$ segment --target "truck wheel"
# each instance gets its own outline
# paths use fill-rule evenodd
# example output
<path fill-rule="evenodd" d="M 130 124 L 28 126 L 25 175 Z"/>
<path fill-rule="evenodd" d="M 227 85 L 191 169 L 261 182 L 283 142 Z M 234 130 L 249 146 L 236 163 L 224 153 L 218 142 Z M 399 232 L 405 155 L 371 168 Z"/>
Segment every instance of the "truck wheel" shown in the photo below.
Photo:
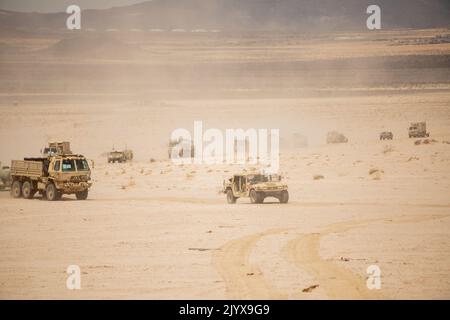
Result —
<path fill-rule="evenodd" d="M 22 184 L 22 194 L 25 199 L 32 199 L 35 193 L 35 189 L 34 191 L 32 184 L 30 183 L 32 182 L 26 181 Z"/>
<path fill-rule="evenodd" d="M 227 193 L 227 203 L 230 204 L 235 204 L 237 199 L 238 198 L 234 196 L 232 190 L 228 190 Z"/>
<path fill-rule="evenodd" d="M 13 182 L 11 188 L 11 194 L 13 198 L 20 198 L 22 194 L 22 185 L 20 181 L 17 180 Z"/>
<path fill-rule="evenodd" d="M 260 194 L 254 190 L 251 190 L 250 193 L 250 197 L 251 203 L 255 204 L 262 203 L 263 200 Z"/>
<path fill-rule="evenodd" d="M 59 199 L 60 199 L 61 196 L 56 188 L 56 186 L 52 183 L 50 183 L 46 188 L 46 196 L 47 200 L 51 201 L 55 201 Z"/>
<path fill-rule="evenodd" d="M 288 191 L 284 190 L 285 191 L 282 191 L 280 198 L 280 203 L 284 203 L 282 204 L 288 203 L 289 199 L 289 195 Z"/>
<path fill-rule="evenodd" d="M 88 189 L 85 190 L 81 192 L 77 192 L 76 194 L 76 198 L 79 200 L 86 200 L 88 197 Z"/>

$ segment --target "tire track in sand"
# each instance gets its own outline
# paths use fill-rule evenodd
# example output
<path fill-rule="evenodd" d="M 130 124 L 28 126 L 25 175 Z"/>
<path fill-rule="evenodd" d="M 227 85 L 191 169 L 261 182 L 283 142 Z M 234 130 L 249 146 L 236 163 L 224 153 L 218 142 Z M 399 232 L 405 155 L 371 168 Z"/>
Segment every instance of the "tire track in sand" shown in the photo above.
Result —
<path fill-rule="evenodd" d="M 299 268 L 306 271 L 315 277 L 318 283 L 325 291 L 329 299 L 381 299 L 385 297 L 378 291 L 368 290 L 366 286 L 366 280 L 358 275 L 353 273 L 350 269 L 342 267 L 331 261 L 323 260 L 320 256 L 320 246 L 321 238 L 332 233 L 343 233 L 355 228 L 364 227 L 376 223 L 415 223 L 442 218 L 446 218 L 450 215 L 427 215 L 425 216 L 391 218 L 373 219 L 357 221 L 344 222 L 331 225 L 323 229 L 319 233 L 305 234 L 299 235 L 296 239 L 292 240 L 283 248 L 283 252 L 286 259 L 294 264 Z"/>
<path fill-rule="evenodd" d="M 378 291 L 368 290 L 366 286 L 366 279 L 354 273 L 350 269 L 340 266 L 333 261 L 323 260 L 320 256 L 320 244 L 322 237 L 335 233 L 343 233 L 355 228 L 359 228 L 378 223 L 417 223 L 437 219 L 448 218 L 450 215 L 426 215 L 424 216 L 405 216 L 397 218 L 383 218 L 349 221 L 333 224 L 324 228 L 319 233 L 301 234 L 285 246 L 280 253 L 285 259 L 313 276 L 330 299 L 379 299 L 386 298 Z M 277 291 L 265 277 L 257 265 L 251 264 L 249 260 L 251 253 L 257 242 L 264 237 L 281 233 L 292 229 L 280 229 L 269 230 L 230 241 L 213 254 L 212 259 L 213 264 L 220 274 L 225 282 L 227 295 L 232 299 L 287 299 L 288 295 Z M 293 298 L 302 298 L 301 292 Z M 305 282 L 305 287 L 309 286 Z"/>
<path fill-rule="evenodd" d="M 213 263 L 225 282 L 227 295 L 232 299 L 256 299 L 260 300 L 275 299 L 286 299 L 287 297 L 277 291 L 265 278 L 258 266 L 251 264 L 249 260 L 251 252 L 258 241 L 263 237 L 280 233 L 288 229 L 272 229 L 263 232 L 247 236 L 228 242 L 213 254 Z"/>

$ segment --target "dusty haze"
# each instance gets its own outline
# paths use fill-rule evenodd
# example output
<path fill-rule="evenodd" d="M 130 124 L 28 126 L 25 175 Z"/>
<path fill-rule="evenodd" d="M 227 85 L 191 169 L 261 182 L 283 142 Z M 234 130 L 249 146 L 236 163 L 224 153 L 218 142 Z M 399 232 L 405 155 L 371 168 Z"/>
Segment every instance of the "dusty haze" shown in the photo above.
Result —
<path fill-rule="evenodd" d="M 34 155 L 49 141 L 71 141 L 73 150 L 94 161 L 93 184 L 88 201 L 77 201 L 71 196 L 64 196 L 62 201 L 11 199 L 8 190 L 0 192 L 0 298 L 125 299 L 225 299 L 229 298 L 350 299 L 450 299 L 450 56 L 449 29 L 441 25 L 428 29 L 386 29 L 374 32 L 351 29 L 310 33 L 277 26 L 258 32 L 249 27 L 234 31 L 211 25 L 201 32 L 187 23 L 184 31 L 150 30 L 158 26 L 131 24 L 140 19 L 119 20 L 120 27 L 91 26 L 93 30 L 69 31 L 51 29 L 57 18 L 39 28 L 32 24 L 19 28 L 15 25 L 0 30 L 0 160 L 4 166 L 12 160 Z M 237 205 L 228 205 L 221 191 L 222 181 L 242 168 L 238 166 L 176 166 L 167 159 L 167 145 L 171 132 L 179 127 L 192 131 L 194 120 L 202 120 L 206 128 L 279 128 L 281 135 L 281 172 L 289 186 L 290 202 L 284 206 L 275 201 L 250 206 L 248 199 L 239 199 Z M 107 164 L 105 154 L 113 148 L 132 148 L 136 159 L 128 164 Z M 408 139 L 408 125 L 416 121 L 426 121 L 431 136 L 426 143 L 415 144 L 416 139 Z M 82 272 L 82 291 L 66 290 L 66 266 L 78 264 Z M 374 264 L 382 269 L 382 290 L 366 289 L 366 268 Z M 333 129 L 343 133 L 349 138 L 348 144 L 326 145 L 326 134 Z M 393 131 L 394 141 L 379 141 L 381 131 Z M 113 9 L 89 13 L 112 17 Z M 0 18 L 0 24 L 21 19 Z M 133 6 L 120 9 L 133 13 Z"/>

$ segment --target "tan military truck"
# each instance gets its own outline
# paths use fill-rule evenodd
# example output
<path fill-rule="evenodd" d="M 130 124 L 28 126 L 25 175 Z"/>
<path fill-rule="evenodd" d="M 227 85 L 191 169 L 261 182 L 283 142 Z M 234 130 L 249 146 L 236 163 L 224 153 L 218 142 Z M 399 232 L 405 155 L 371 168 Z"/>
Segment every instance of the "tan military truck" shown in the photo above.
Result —
<path fill-rule="evenodd" d="M 108 158 L 108 163 L 114 163 L 118 162 L 119 163 L 123 163 L 128 162 L 133 160 L 133 152 L 130 150 L 126 150 L 122 151 L 113 151 L 109 152 L 107 156 Z"/>
<path fill-rule="evenodd" d="M 409 134 L 409 138 L 420 138 L 429 137 L 430 135 L 427 131 L 426 122 L 414 122 L 416 123 L 411 123 L 409 129 L 408 128 Z"/>
<path fill-rule="evenodd" d="M 265 198 L 270 197 L 275 197 L 283 204 L 287 203 L 289 199 L 288 186 L 281 182 L 281 177 L 277 175 L 268 175 L 257 172 L 250 173 L 245 172 L 243 173 L 234 175 L 229 179 L 224 181 L 223 186 L 223 193 L 225 193 L 227 197 L 227 202 L 230 204 L 234 204 L 238 198 L 245 197 L 249 197 L 252 203 L 263 203 Z"/>
<path fill-rule="evenodd" d="M 80 155 L 52 155 L 52 156 L 37 158 L 26 158 L 23 160 L 13 160 L 11 164 L 11 178 L 12 182 L 11 189 L 11 197 L 18 198 L 22 197 L 30 200 L 38 192 L 49 200 L 54 201 L 60 199 L 63 194 L 75 194 L 78 200 L 86 200 L 88 196 L 88 191 L 91 186 L 91 173 L 88 162 L 84 156 Z"/>

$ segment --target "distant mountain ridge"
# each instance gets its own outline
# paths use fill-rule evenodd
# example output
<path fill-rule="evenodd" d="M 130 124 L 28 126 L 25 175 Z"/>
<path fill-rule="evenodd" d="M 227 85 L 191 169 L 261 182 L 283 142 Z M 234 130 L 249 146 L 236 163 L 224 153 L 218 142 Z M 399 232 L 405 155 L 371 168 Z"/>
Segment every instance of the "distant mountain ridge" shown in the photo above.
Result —
<path fill-rule="evenodd" d="M 127 6 L 100 10 L 82 10 L 82 28 L 101 30 L 129 30 L 133 29 L 147 31 L 153 29 L 186 31 L 197 30 L 247 31 L 281 30 L 312 31 L 365 30 L 367 16 L 366 9 L 371 4 L 378 4 L 382 10 L 382 27 L 389 29 L 394 28 L 425 28 L 450 27 L 450 1 L 446 0 L 153 0 Z M 46 29 L 58 30 L 65 28 L 67 13 L 25 13 L 0 10 L 0 28 L 33 30 Z"/>

